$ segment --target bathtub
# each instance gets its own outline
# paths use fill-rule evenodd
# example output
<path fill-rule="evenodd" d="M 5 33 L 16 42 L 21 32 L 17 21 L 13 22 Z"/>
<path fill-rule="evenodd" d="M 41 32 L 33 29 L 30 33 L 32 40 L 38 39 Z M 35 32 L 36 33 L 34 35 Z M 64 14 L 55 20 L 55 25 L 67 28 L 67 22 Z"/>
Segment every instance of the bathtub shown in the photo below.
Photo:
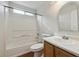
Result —
<path fill-rule="evenodd" d="M 19 44 L 15 45 L 10 44 L 6 46 L 6 57 L 14 57 L 19 56 L 23 54 L 27 53 L 31 51 L 30 48 L 30 46 L 38 42 L 30 42 L 28 45 L 27 43 L 25 44 L 17 45 Z"/>

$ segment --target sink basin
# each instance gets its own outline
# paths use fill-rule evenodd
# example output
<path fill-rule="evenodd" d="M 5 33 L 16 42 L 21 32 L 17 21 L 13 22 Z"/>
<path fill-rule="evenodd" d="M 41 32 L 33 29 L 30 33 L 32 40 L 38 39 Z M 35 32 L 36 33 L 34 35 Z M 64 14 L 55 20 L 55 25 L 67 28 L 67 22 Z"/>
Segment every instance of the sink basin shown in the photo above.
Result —
<path fill-rule="evenodd" d="M 65 40 L 67 39 L 62 39 L 58 38 L 60 39 L 55 39 L 55 41 L 63 45 L 74 45 L 78 43 L 76 40 L 71 39 Z"/>
<path fill-rule="evenodd" d="M 58 43 L 59 45 L 68 46 L 75 46 L 73 45 L 78 46 L 79 46 L 79 41 L 69 38 L 68 40 L 66 39 L 62 39 L 62 37 L 58 36 L 54 36 L 52 37 L 48 37 L 49 40 L 48 41 L 50 40 L 50 42 L 53 41 L 54 43 Z M 46 39 L 47 39 L 47 38 L 46 37 Z"/>
<path fill-rule="evenodd" d="M 77 45 L 79 43 L 75 40 L 73 40 L 71 39 L 67 40 L 61 39 L 60 42 L 61 44 L 66 45 Z"/>

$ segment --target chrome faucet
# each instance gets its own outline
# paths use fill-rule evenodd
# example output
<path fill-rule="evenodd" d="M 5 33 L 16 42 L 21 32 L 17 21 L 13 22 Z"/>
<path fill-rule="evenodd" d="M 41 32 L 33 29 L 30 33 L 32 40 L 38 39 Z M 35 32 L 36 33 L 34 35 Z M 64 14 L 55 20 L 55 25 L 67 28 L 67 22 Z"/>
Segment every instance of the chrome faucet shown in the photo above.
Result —
<path fill-rule="evenodd" d="M 62 38 L 68 40 L 70 38 L 64 35 L 63 37 L 62 35 Z"/>

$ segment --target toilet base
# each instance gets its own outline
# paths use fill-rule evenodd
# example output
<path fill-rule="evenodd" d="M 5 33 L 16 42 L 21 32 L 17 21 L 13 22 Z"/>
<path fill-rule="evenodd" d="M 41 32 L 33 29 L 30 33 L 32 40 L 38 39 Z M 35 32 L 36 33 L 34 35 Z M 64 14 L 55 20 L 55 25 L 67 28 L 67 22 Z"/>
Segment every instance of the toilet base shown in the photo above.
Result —
<path fill-rule="evenodd" d="M 42 55 L 42 51 L 36 51 L 38 52 L 34 52 L 34 57 L 41 57 Z"/>

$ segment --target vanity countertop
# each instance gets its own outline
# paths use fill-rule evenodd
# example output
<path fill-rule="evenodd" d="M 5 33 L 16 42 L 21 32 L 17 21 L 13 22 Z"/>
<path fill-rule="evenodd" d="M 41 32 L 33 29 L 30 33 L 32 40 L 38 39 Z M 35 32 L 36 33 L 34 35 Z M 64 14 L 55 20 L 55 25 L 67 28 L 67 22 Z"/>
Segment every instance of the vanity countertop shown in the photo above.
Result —
<path fill-rule="evenodd" d="M 70 39 L 68 40 L 62 39 L 61 37 L 53 36 L 51 37 L 42 38 L 45 40 L 43 41 L 47 41 L 47 42 L 60 48 L 73 54 L 77 56 L 79 56 L 79 40 Z"/>

